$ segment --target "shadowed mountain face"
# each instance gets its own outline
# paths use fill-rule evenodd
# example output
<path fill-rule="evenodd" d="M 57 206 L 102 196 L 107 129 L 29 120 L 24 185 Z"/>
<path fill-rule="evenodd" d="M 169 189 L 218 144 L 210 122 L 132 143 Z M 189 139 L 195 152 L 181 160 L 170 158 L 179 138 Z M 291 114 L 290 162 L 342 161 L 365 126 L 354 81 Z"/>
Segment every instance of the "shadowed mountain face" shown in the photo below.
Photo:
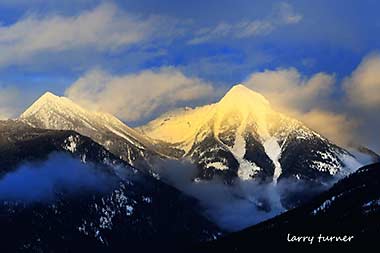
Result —
<path fill-rule="evenodd" d="M 104 148 L 87 137 L 82 136 L 73 131 L 61 131 L 40 129 L 34 128 L 20 121 L 15 121 L 10 120 L 6 121 L 0 121 L 0 173 L 3 175 L 17 168 L 22 163 L 29 161 L 42 161 L 48 158 L 49 154 L 56 152 L 69 152 L 76 158 L 85 161 L 96 163 L 121 163 L 119 159 Z"/>
<path fill-rule="evenodd" d="M 122 249 L 127 245 L 129 249 L 172 249 L 182 243 L 189 244 L 213 238 L 219 234 L 219 229 L 202 216 L 197 201 L 184 195 L 175 189 L 130 166 L 90 139 L 72 131 L 61 131 L 37 129 L 18 121 L 0 121 L 1 138 L 0 143 L 1 156 L 0 201 L 0 234 L 2 241 L 0 248 L 2 252 L 24 251 L 29 252 L 69 252 L 81 250 L 104 251 Z M 151 244 L 141 243 L 149 240 Z M 39 195 L 33 194 L 34 190 Z M 50 198 L 42 197 L 46 195 Z"/>
<path fill-rule="evenodd" d="M 282 246 L 284 249 L 296 246 L 306 246 L 301 243 L 288 243 L 287 238 L 288 234 L 299 236 L 309 236 L 313 235 L 317 237 L 321 234 L 327 236 L 354 236 L 349 246 L 356 245 L 368 245 L 376 243 L 380 234 L 380 162 L 360 168 L 358 171 L 336 183 L 331 189 L 321 194 L 309 203 L 305 205 L 285 213 L 272 219 L 252 227 L 225 237 L 220 240 L 204 245 L 197 250 L 197 252 L 220 252 L 221 250 L 225 252 L 244 252 L 253 245 L 257 246 L 274 247 Z M 318 246 L 316 238 L 313 245 Z M 277 242 L 274 245 L 270 242 Z M 330 243 L 335 245 L 340 243 Z"/>

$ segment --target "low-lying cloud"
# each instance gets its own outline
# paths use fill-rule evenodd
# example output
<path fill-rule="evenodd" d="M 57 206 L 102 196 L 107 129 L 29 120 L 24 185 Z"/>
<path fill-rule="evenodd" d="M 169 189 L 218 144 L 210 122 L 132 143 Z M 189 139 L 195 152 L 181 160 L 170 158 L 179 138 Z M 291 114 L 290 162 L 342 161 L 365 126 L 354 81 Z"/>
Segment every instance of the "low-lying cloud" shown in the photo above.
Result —
<path fill-rule="evenodd" d="M 222 228 L 229 231 L 237 231 L 265 220 L 273 217 L 287 210 L 283 205 L 281 200 L 284 196 L 295 192 L 304 194 L 303 199 L 308 193 L 314 194 L 322 189 L 307 189 L 301 182 L 291 181 L 292 180 L 281 181 L 276 185 L 271 183 L 261 184 L 253 180 L 244 181 L 237 179 L 234 185 L 228 185 L 217 178 L 210 180 L 197 182 L 193 182 L 198 170 L 195 165 L 187 161 L 166 161 L 160 164 L 158 171 L 162 180 L 189 195 L 194 197 L 199 200 L 204 209 L 205 215 L 217 224 Z"/>
<path fill-rule="evenodd" d="M 71 99 L 82 106 L 95 110 L 105 111 L 115 115 L 123 120 L 130 121 L 135 121 L 147 118 L 155 113 L 175 107 L 181 103 L 199 101 L 203 99 L 209 99 L 215 96 L 215 90 L 211 84 L 201 79 L 194 77 L 188 77 L 178 70 L 172 67 L 166 67 L 155 71 L 151 70 L 146 70 L 136 74 L 132 74 L 117 76 L 112 75 L 99 69 L 90 71 L 80 78 L 66 90 L 65 94 Z"/>
<path fill-rule="evenodd" d="M 57 193 L 74 193 L 86 190 L 93 191 L 102 191 L 107 189 L 112 183 L 112 177 L 101 171 L 92 164 L 84 164 L 68 155 L 58 153 L 50 155 L 48 160 L 38 163 L 26 163 L 17 168 L 16 170 L 5 175 L 0 180 L 0 200 L 23 201 L 27 202 L 40 201 L 47 201 L 54 200 Z"/>

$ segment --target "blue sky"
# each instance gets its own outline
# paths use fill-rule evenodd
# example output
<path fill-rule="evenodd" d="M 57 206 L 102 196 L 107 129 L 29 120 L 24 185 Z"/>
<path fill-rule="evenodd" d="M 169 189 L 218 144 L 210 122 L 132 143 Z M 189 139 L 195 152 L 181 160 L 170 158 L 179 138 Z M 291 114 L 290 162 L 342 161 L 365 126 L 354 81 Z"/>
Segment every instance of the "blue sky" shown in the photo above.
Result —
<path fill-rule="evenodd" d="M 151 45 L 147 48 L 138 48 L 138 44 L 119 48 L 116 52 L 105 51 L 96 53 L 83 51 L 80 55 L 74 49 L 58 53 L 50 52 L 26 63 L 13 66 L 5 66 L 1 68 L 3 83 L 31 83 L 39 86 L 43 83 L 59 83 L 48 88 L 56 92 L 62 92 L 62 86 L 68 85 L 87 69 L 96 66 L 109 69 L 114 73 L 124 73 L 137 71 L 143 69 L 170 65 L 181 67 L 190 75 L 195 75 L 228 85 L 244 80 L 249 73 L 259 70 L 293 66 L 307 74 L 322 71 L 335 74 L 339 77 L 347 75 L 358 65 L 364 55 L 380 47 L 380 37 L 375 35 L 380 29 L 380 21 L 375 12 L 380 6 L 376 1 L 306 1 L 286 1 L 303 18 L 297 24 L 281 26 L 265 36 L 254 36 L 241 39 L 233 39 L 222 37 L 196 45 L 185 44 L 191 35 L 179 36 L 169 43 L 164 43 L 158 47 Z M 159 15 L 176 19 L 180 22 L 189 22 L 186 28 L 191 31 L 214 26 L 222 22 L 237 23 L 243 20 L 253 20 L 266 18 L 281 1 L 206 1 L 148 1 L 113 1 L 117 8 L 144 18 L 150 15 Z M 55 15 L 74 16 L 97 7 L 102 1 L 32 1 L 0 1 L 1 21 L 3 25 L 11 25 L 28 15 L 34 14 L 44 16 Z M 206 61 L 211 58 L 215 60 L 205 63 L 210 69 L 215 65 L 225 64 L 227 70 L 215 72 L 194 67 L 201 59 Z M 165 55 L 156 55 L 157 50 L 165 51 Z M 128 50 L 129 47 L 137 47 L 137 51 Z M 144 55 L 143 60 L 138 56 Z"/>
<path fill-rule="evenodd" d="M 184 105 L 192 106 L 216 101 L 228 88 L 237 83 L 247 82 L 252 89 L 257 85 L 248 83 L 254 73 L 293 69 L 299 74 L 298 85 L 306 85 L 317 73 L 324 73 L 333 78 L 327 95 L 320 99 L 327 105 L 298 103 L 298 108 L 288 108 L 303 115 L 314 110 L 322 111 L 345 119 L 358 121 L 369 120 L 356 116 L 364 110 L 370 116 L 379 106 L 377 99 L 368 107 L 352 101 L 352 89 L 344 88 L 354 84 L 346 79 L 354 79 L 353 74 L 368 56 L 378 59 L 376 53 L 380 48 L 380 20 L 378 13 L 380 2 L 374 0 L 358 1 L 349 0 L 289 1 L 216 0 L 204 1 L 156 1 L 152 0 L 120 1 L 70 0 L 66 1 L 18 0 L 0 0 L 0 99 L 0 113 L 5 117 L 14 117 L 42 93 L 48 90 L 59 95 L 66 95 L 87 107 L 101 104 L 100 110 L 108 110 L 132 125 L 141 124 L 163 112 Z M 126 106 L 125 102 L 116 105 L 102 104 L 100 99 L 113 91 L 107 86 L 122 87 L 124 92 L 142 92 L 133 87 L 133 82 L 137 82 L 147 90 L 152 90 L 152 96 L 142 98 L 146 104 L 145 111 L 134 113 L 120 109 Z M 157 79 L 161 80 L 170 75 L 176 76 L 169 84 L 150 86 Z M 163 93 L 174 91 L 170 99 Z M 98 86 L 90 84 L 88 80 L 99 82 Z M 191 88 L 190 96 L 182 95 Z M 134 104 L 142 104 L 137 99 Z M 158 88 L 163 91 L 154 93 Z"/>

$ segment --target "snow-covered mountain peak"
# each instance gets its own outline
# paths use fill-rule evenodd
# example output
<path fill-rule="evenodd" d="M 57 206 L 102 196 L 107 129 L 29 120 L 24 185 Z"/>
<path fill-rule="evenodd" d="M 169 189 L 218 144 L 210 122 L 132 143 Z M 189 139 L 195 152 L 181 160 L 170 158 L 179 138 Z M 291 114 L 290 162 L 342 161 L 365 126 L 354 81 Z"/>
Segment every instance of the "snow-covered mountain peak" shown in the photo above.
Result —
<path fill-rule="evenodd" d="M 39 99 L 45 100 L 48 99 L 56 99 L 60 97 L 56 95 L 49 91 L 48 91 L 44 93 Z"/>
<path fill-rule="evenodd" d="M 47 116 L 52 113 L 55 112 L 67 113 L 71 114 L 75 112 L 77 114 L 79 113 L 84 114 L 85 110 L 73 102 L 69 99 L 64 97 L 60 97 L 50 92 L 46 92 L 29 107 L 25 112 L 21 114 L 20 118 L 26 118 L 31 117 L 38 114 L 40 118 L 41 117 Z"/>
<path fill-rule="evenodd" d="M 128 128 L 125 124 L 115 117 L 107 113 L 90 111 L 78 105 L 68 98 L 55 95 L 50 92 L 46 92 L 29 107 L 25 112 L 21 114 L 20 118 L 25 120 L 33 118 L 37 118 L 43 120 L 43 122 L 39 122 L 39 125 L 44 124 L 43 126 L 38 126 L 41 127 L 59 129 L 59 125 L 60 122 L 54 120 L 61 120 L 62 125 L 66 123 L 63 121 L 78 121 L 75 123 L 83 123 L 88 126 L 93 124 L 93 126 L 89 128 L 96 128 L 94 125 L 113 125 L 122 128 Z M 56 127 L 54 123 L 58 124 Z"/>
<path fill-rule="evenodd" d="M 216 137 L 225 132 L 231 132 L 242 134 L 246 131 L 255 131 L 258 135 L 264 139 L 268 139 L 272 130 L 278 126 L 281 122 L 291 120 L 283 115 L 273 110 L 268 100 L 262 95 L 254 91 L 241 84 L 232 87 L 221 100 L 216 103 L 192 109 L 183 110 L 165 114 L 138 129 L 153 139 L 170 143 L 187 143 L 187 151 L 195 141 L 198 141 L 207 135 L 211 131 Z M 294 124 L 286 124 L 288 127 Z"/>
<path fill-rule="evenodd" d="M 125 124 L 114 116 L 108 113 L 99 112 L 88 110 L 78 105 L 68 98 L 57 96 L 49 92 L 47 92 L 34 102 L 20 117 L 21 120 L 33 127 L 46 129 L 65 130 L 74 130 L 81 134 L 89 137 L 105 147 L 112 152 L 131 164 L 148 149 L 152 152 L 150 142 L 147 138 Z"/>
<path fill-rule="evenodd" d="M 250 116 L 252 117 L 252 120 L 265 120 L 265 117 L 275 112 L 272 109 L 268 100 L 262 95 L 249 89 L 243 85 L 239 84 L 232 87 L 225 95 L 216 105 L 217 109 L 217 114 L 222 115 L 226 115 L 231 116 L 231 114 L 239 116 L 241 120 Z"/>
<path fill-rule="evenodd" d="M 279 115 L 273 111 L 268 100 L 259 93 L 255 92 L 241 84 L 232 87 L 220 101 L 215 105 L 216 109 L 214 123 L 214 130 L 217 134 L 221 129 L 225 129 L 231 127 L 238 127 L 242 131 L 249 126 L 254 126 L 260 135 L 265 136 L 269 136 L 268 128 L 269 126 L 268 121 L 274 121 Z"/>
<path fill-rule="evenodd" d="M 235 109 L 238 106 L 244 105 L 253 106 L 266 107 L 270 107 L 269 101 L 262 95 L 248 88 L 242 84 L 237 84 L 231 88 L 219 102 L 218 104 L 227 104 L 234 105 Z"/>
<path fill-rule="evenodd" d="M 199 177 L 208 179 L 217 174 L 222 174 L 228 180 L 237 175 L 240 179 L 247 180 L 252 178 L 271 179 L 275 182 L 282 177 L 293 177 L 297 179 L 315 180 L 319 177 L 332 176 L 343 170 L 347 159 L 355 160 L 348 152 L 331 143 L 325 138 L 312 130 L 299 121 L 274 110 L 266 98 L 260 94 L 251 90 L 243 85 L 239 84 L 231 88 L 219 102 L 209 105 L 175 113 L 169 113 L 139 128 L 143 133 L 160 144 L 167 143 L 170 147 L 174 147 L 183 151 L 183 156 L 192 159 L 201 168 Z"/>

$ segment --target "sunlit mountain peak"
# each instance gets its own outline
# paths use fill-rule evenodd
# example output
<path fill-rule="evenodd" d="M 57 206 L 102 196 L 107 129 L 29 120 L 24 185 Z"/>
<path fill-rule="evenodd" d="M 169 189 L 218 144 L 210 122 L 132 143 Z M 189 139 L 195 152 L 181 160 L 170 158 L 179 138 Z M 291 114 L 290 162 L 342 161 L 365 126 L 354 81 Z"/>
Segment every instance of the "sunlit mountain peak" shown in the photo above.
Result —
<path fill-rule="evenodd" d="M 258 105 L 269 106 L 269 102 L 263 95 L 248 88 L 242 84 L 237 84 L 230 89 L 221 100 L 220 103 L 229 102 L 235 103 L 236 106 L 241 104 L 244 103 L 254 105 L 252 104 Z"/>

